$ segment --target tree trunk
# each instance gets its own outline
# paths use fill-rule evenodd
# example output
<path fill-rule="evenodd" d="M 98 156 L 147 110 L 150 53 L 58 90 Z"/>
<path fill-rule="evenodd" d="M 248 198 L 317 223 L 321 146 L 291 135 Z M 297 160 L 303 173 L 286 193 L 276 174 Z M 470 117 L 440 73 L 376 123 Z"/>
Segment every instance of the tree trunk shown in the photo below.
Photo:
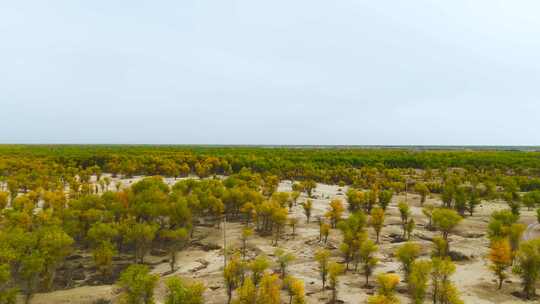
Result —
<path fill-rule="evenodd" d="M 176 253 L 175 251 L 171 251 L 170 262 L 171 273 L 172 272 L 176 271 L 175 270 L 176 260 Z"/>
<path fill-rule="evenodd" d="M 369 274 L 366 270 L 365 272 L 365 286 L 368 287 L 369 285 Z"/>

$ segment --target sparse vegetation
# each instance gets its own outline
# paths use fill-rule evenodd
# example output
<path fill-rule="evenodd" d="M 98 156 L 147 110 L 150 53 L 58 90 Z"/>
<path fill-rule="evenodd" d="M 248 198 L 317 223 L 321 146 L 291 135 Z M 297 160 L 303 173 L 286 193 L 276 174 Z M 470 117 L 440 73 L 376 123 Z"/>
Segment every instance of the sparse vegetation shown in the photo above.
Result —
<path fill-rule="evenodd" d="M 48 291 L 108 284 L 118 281 L 124 303 L 152 303 L 154 298 L 165 303 L 281 303 L 287 297 L 290 303 L 301 304 L 320 298 L 320 288 L 332 290 L 326 297 L 333 304 L 344 293 L 356 292 L 365 297 L 365 288 L 351 287 L 345 291 L 339 282 L 341 276 L 349 281 L 361 279 L 367 287 L 375 272 L 400 263 L 409 296 L 414 303 L 421 303 L 430 295 L 434 303 L 463 303 L 458 288 L 469 288 L 450 279 L 455 272 L 468 271 L 466 264 L 484 263 L 497 281 L 493 286 L 492 302 L 499 295 L 516 291 L 520 280 L 523 299 L 534 299 L 540 265 L 535 222 L 539 205 L 540 169 L 537 153 L 490 151 L 425 151 L 413 153 L 405 150 L 318 149 L 194 147 L 16 146 L 0 146 L 0 303 L 12 304 L 18 293 L 29 303 L 37 292 L 41 298 Z M 369 303 L 397 303 L 395 275 L 379 275 L 378 293 L 368 299 Z M 207 269 L 223 271 L 223 277 L 213 281 L 206 291 Z M 201 276 L 201 283 L 177 277 L 194 272 Z M 174 278 L 165 282 L 166 288 L 153 289 L 166 273 Z M 322 286 L 303 285 L 308 278 L 320 278 Z M 431 244 L 433 260 L 426 260 L 423 255 Z M 465 243 L 476 251 L 473 257 L 463 249 Z M 474 296 L 474 290 L 468 289 L 467 302 Z M 464 265 L 457 270 L 450 258 Z"/>

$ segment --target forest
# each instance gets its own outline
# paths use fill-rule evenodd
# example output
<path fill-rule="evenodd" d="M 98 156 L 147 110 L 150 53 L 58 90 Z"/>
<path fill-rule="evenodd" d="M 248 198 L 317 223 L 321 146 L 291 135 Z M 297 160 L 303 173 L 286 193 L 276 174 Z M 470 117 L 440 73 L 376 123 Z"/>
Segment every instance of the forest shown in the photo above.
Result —
<path fill-rule="evenodd" d="M 297 147 L 101 145 L 0 145 L 0 304 L 33 303 L 217 304 L 390 303 L 525 303 L 539 300 L 536 293 L 540 271 L 540 152 L 504 150 L 325 147 Z"/>

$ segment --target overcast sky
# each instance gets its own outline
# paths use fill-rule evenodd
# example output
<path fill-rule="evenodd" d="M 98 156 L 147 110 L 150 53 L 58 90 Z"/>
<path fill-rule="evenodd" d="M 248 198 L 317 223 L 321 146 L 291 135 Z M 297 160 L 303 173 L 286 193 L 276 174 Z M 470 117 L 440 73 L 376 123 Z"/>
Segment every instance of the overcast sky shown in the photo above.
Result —
<path fill-rule="evenodd" d="M 454 0 L 450 1 L 274 0 L 216 0 L 146 1 L 74 0 L 56 1 L 0 0 L 0 142 L 39 143 L 308 144 L 351 144 L 540 145 L 540 1 Z"/>

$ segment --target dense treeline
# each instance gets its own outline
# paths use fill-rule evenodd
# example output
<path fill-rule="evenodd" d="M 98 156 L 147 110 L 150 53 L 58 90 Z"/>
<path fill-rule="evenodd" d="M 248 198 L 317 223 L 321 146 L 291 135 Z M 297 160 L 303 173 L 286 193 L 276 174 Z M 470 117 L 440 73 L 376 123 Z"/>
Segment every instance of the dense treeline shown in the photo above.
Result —
<path fill-rule="evenodd" d="M 167 253 L 171 273 L 176 270 L 176 253 L 188 246 L 199 225 L 220 227 L 222 220 L 241 222 L 244 226 L 241 248 L 229 248 L 223 273 L 228 300 L 234 303 L 281 303 L 282 290 L 288 294 L 290 303 L 305 304 L 304 283 L 287 272 L 288 264 L 296 258 L 293 254 L 279 248 L 285 229 L 291 229 L 293 238 L 299 218 L 290 217 L 291 209 L 300 203 L 307 222 L 318 225 L 320 250 L 313 257 L 318 264 L 323 289 L 332 289 L 331 304 L 338 301 L 337 288 L 340 275 L 349 271 L 362 272 L 367 287 L 379 261 L 377 253 L 388 207 L 397 193 L 415 193 L 419 195 L 426 228 L 441 234 L 432 239 L 432 252 L 429 259 L 419 259 L 419 245 L 411 241 L 417 224 L 406 201 L 397 202 L 402 233 L 397 240 L 404 243 L 394 255 L 400 263 L 410 298 L 421 304 L 429 293 L 434 303 L 463 303 L 450 277 L 455 271 L 450 236 L 462 219 L 473 215 L 479 202 L 498 200 L 506 203 L 508 209 L 492 213 L 488 228 L 491 267 L 501 288 L 510 266 L 522 279 L 524 298 L 533 298 L 540 268 L 540 243 L 536 241 L 522 242 L 525 225 L 518 223 L 523 206 L 529 209 L 540 207 L 539 153 L 528 152 L 486 151 L 430 151 L 335 149 L 218 147 L 84 146 L 0 146 L 0 304 L 14 303 L 16 294 L 23 294 L 28 302 L 35 292 L 70 287 L 63 281 L 71 271 L 66 262 L 75 251 L 91 253 L 97 274 L 93 283 L 118 283 L 122 290 L 122 303 L 152 303 L 153 290 L 159 278 L 149 272 L 144 260 L 153 248 Z M 318 187 L 316 181 L 350 185 L 345 201 L 334 199 L 330 201 L 323 216 L 311 219 L 313 191 Z M 175 278 L 167 282 L 167 303 L 203 303 L 204 285 Z M 378 290 L 368 303 L 398 303 L 394 292 L 401 279 L 392 273 L 378 276 Z M 250 256 L 247 244 L 254 233 L 268 238 L 276 249 L 273 261 L 262 255 Z M 335 261 L 326 246 L 329 234 L 338 232 L 342 240 L 336 251 L 341 259 Z M 194 174 L 203 179 L 182 179 L 169 186 L 160 176 L 183 177 Z M 293 179 L 292 192 L 277 192 L 281 179 Z M 127 186 L 115 177 L 130 177 L 136 175 L 151 175 Z M 439 205 L 423 204 L 431 193 L 441 200 Z M 129 257 L 131 262 L 118 267 L 114 262 L 120 255 Z M 374 241 L 369 238 L 369 228 L 375 232 Z M 268 269 L 277 264 L 277 275 Z"/>
<path fill-rule="evenodd" d="M 504 151 L 422 151 L 388 149 L 302 148 L 225 147 L 153 146 L 99 146 L 37 145 L 32 146 L 16 145 L 1 145 L 0 150 L 0 176 L 4 179 L 8 176 L 25 176 L 39 183 L 47 183 L 52 181 L 37 181 L 45 176 L 50 178 L 59 177 L 81 170 L 90 170 L 95 174 L 105 172 L 127 176 L 140 175 L 183 176 L 192 173 L 204 177 L 216 174 L 230 174 L 239 172 L 243 168 L 250 168 L 253 172 L 276 175 L 281 178 L 298 180 L 309 179 L 329 183 L 345 182 L 352 185 L 357 174 L 356 169 L 368 167 L 392 169 L 397 168 L 431 169 L 462 168 L 484 172 L 495 171 L 513 175 L 522 175 L 528 177 L 540 175 L 540 152 Z M 526 187 L 540 189 L 540 180 L 536 180 Z"/>

